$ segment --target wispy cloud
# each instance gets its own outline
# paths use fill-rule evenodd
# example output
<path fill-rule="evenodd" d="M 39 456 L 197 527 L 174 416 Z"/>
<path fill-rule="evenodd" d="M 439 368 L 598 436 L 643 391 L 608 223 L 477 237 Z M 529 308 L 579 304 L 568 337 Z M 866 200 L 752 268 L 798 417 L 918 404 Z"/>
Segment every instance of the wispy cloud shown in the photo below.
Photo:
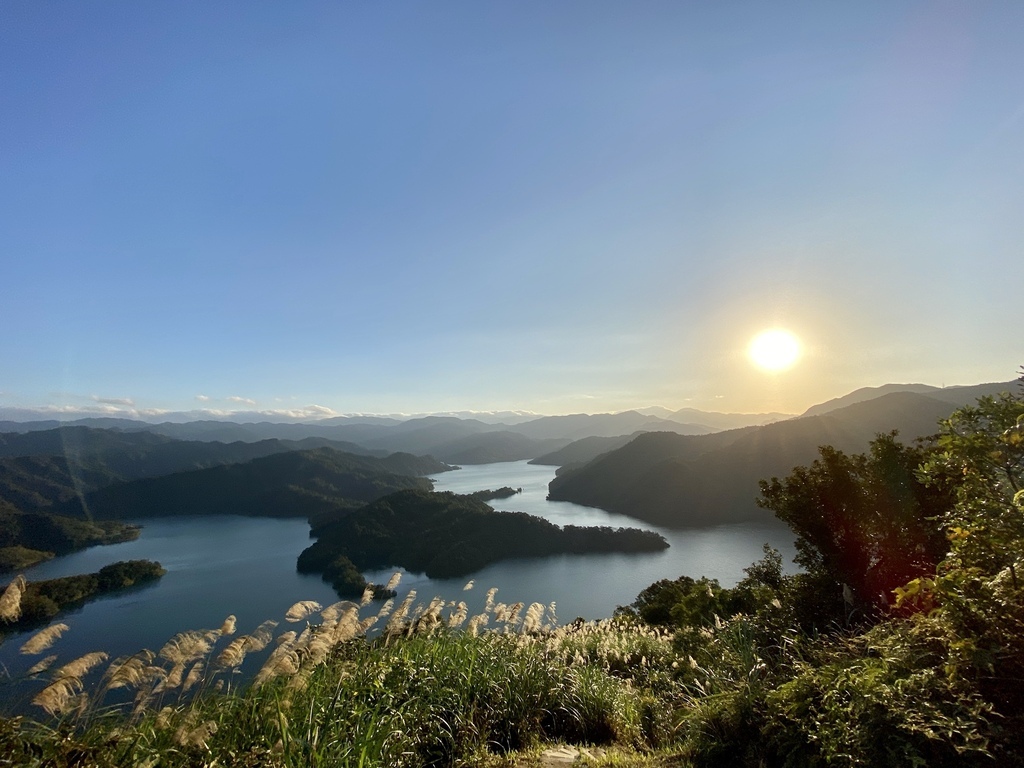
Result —
<path fill-rule="evenodd" d="M 128 407 L 134 407 L 135 405 L 134 401 L 129 398 L 118 398 L 100 397 L 92 394 L 91 398 L 94 402 L 105 405 L 121 406 Z"/>
<path fill-rule="evenodd" d="M 242 397 L 240 396 L 235 395 L 225 398 L 229 401 L 241 404 L 244 404 L 252 406 L 256 406 L 256 401 L 252 399 Z"/>
<path fill-rule="evenodd" d="M 335 411 L 329 407 L 313 404 L 303 409 L 307 414 L 326 417 L 337 415 Z"/>
<path fill-rule="evenodd" d="M 208 402 L 210 399 L 210 397 L 206 395 L 202 394 L 199 394 L 195 396 L 195 400 L 202 402 Z"/>

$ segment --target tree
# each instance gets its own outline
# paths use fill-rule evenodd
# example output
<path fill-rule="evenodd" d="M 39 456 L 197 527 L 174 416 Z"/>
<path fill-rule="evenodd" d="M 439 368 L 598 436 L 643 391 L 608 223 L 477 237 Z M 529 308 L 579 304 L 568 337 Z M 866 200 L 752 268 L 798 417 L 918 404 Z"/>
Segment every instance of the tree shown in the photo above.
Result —
<path fill-rule="evenodd" d="M 932 573 L 946 551 L 946 543 L 936 519 L 948 513 L 954 498 L 948 487 L 925 484 L 916 473 L 927 454 L 926 449 L 902 445 L 894 432 L 876 436 L 867 454 L 848 455 L 827 445 L 819 449 L 820 458 L 809 467 L 798 467 L 784 480 L 761 481 L 759 505 L 771 510 L 798 535 L 796 561 L 808 571 L 809 581 L 854 605 L 875 613 L 890 603 L 893 590 L 922 575 Z"/>

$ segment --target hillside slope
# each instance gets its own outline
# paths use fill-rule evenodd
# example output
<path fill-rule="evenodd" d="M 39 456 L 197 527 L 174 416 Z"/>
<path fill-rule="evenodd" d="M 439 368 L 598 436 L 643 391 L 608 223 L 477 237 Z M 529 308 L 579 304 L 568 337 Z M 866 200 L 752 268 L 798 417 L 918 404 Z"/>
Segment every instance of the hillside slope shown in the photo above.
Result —
<path fill-rule="evenodd" d="M 819 415 L 700 437 L 684 437 L 665 434 L 646 434 L 576 470 L 565 472 L 550 482 L 550 498 L 603 508 L 665 526 L 688 527 L 761 519 L 768 514 L 756 506 L 759 480 L 788 474 L 794 466 L 811 463 L 816 457 L 818 445 L 832 445 L 843 451 L 863 451 L 875 434 L 897 429 L 904 441 L 936 432 L 938 420 L 949 415 L 954 406 L 929 396 L 907 392 L 896 392 Z"/>

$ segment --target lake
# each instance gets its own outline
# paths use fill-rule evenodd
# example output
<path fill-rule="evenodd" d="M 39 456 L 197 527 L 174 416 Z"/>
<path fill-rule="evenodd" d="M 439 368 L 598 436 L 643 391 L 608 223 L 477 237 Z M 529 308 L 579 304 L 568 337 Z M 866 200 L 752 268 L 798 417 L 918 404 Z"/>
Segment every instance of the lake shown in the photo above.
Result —
<path fill-rule="evenodd" d="M 90 572 L 118 560 L 147 559 L 160 561 L 168 572 L 159 582 L 95 601 L 59 618 L 71 628 L 53 648 L 65 660 L 89 651 L 102 650 L 114 657 L 146 648 L 157 649 L 174 634 L 185 629 L 217 628 L 228 614 L 236 614 L 240 633 L 250 631 L 267 618 L 280 621 L 290 605 L 305 598 L 327 605 L 339 598 L 318 576 L 299 575 L 294 568 L 297 556 L 310 542 L 306 520 L 221 516 L 146 519 L 139 540 L 84 550 L 27 570 L 26 579 L 37 580 Z M 437 595 L 449 600 L 466 600 L 472 613 L 483 607 L 486 589 L 497 586 L 499 602 L 555 602 L 560 620 L 608 618 L 617 606 L 630 603 L 641 590 L 658 579 L 706 575 L 730 586 L 743 577 L 742 569 L 761 557 L 765 541 L 780 549 L 788 564 L 794 552 L 789 529 L 776 521 L 692 530 L 662 529 L 625 516 L 568 503 L 547 501 L 547 488 L 556 468 L 530 465 L 523 461 L 467 467 L 433 477 L 436 489 L 462 493 L 509 486 L 523 490 L 511 498 L 490 502 L 496 509 L 521 511 L 547 518 L 557 524 L 637 527 L 659 531 L 670 542 L 670 549 L 655 553 L 575 555 L 501 561 L 465 578 L 441 580 L 405 573 L 399 592 L 400 598 L 413 588 L 424 602 Z M 20 656 L 17 650 L 27 635 L 9 637 L 0 648 L 0 664 L 15 676 L 38 658 Z M 370 581 L 387 581 L 393 570 L 366 573 Z M 471 577 L 477 586 L 469 593 L 462 590 Z"/>

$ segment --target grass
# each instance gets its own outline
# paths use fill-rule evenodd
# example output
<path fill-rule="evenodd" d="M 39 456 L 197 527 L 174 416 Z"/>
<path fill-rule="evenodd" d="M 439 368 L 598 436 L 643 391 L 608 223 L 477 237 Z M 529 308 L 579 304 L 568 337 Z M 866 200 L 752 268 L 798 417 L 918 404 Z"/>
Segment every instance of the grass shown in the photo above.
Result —
<path fill-rule="evenodd" d="M 10 765 L 83 766 L 387 766 L 530 765 L 540 759 L 541 747 L 549 743 L 615 746 L 595 761 L 581 754 L 581 765 L 659 765 L 673 732 L 666 704 L 674 697 L 672 635 L 646 627 L 609 621 L 556 627 L 553 606 L 496 603 L 492 590 L 481 613 L 469 617 L 466 604 L 436 600 L 416 606 L 412 599 L 383 607 L 343 602 L 325 608 L 305 601 L 290 609 L 283 626 L 269 621 L 250 634 L 235 636 L 233 616 L 219 629 L 182 632 L 159 649 L 108 662 L 102 653 L 67 661 L 48 658 L 34 677 L 37 718 L 19 717 L 0 721 L 0 754 L 10 756 Z M 27 641 L 25 650 L 42 655 L 54 630 L 44 630 L 40 639 Z M 239 683 L 244 665 L 251 683 Z"/>

